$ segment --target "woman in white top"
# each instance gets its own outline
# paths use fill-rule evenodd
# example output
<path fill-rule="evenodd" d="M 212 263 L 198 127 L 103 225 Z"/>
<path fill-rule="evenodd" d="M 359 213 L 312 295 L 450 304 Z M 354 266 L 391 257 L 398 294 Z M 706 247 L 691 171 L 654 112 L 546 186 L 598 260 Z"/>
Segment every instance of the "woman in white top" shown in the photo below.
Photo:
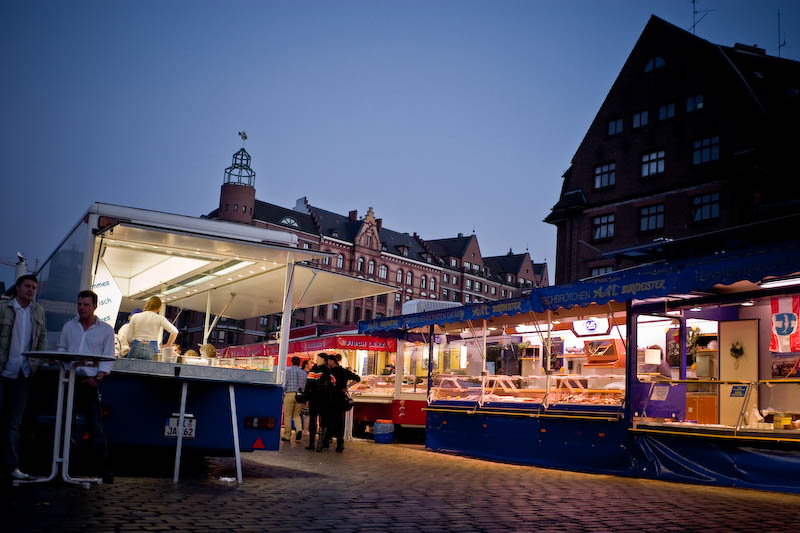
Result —
<path fill-rule="evenodd" d="M 152 360 L 159 351 L 159 342 L 162 328 L 170 334 L 164 346 L 170 347 L 176 339 L 178 331 L 176 327 L 158 313 L 162 305 L 161 300 L 157 297 L 151 297 L 147 302 L 142 312 L 131 317 L 126 335 L 130 348 L 127 358 Z"/>

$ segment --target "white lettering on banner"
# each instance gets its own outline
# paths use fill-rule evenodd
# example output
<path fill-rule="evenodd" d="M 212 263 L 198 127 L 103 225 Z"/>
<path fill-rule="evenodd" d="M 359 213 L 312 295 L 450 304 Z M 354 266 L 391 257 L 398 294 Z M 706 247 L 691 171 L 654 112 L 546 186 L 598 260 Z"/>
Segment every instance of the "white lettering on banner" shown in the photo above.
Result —
<path fill-rule="evenodd" d="M 98 305 L 95 314 L 100 320 L 114 327 L 115 325 L 122 298 L 121 292 L 110 273 L 105 263 L 101 261 L 98 267 L 92 286 L 92 290 L 98 294 Z"/>

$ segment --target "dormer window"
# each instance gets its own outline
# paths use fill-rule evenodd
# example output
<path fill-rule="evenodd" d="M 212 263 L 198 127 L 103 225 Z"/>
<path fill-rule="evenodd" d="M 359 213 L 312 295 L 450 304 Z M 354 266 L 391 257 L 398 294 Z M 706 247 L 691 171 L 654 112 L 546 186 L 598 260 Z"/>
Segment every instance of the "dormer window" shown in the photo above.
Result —
<path fill-rule="evenodd" d="M 279 223 L 283 225 L 290 226 L 290 227 L 299 228 L 299 225 L 297 221 L 291 217 L 286 217 L 282 218 Z"/>
<path fill-rule="evenodd" d="M 650 59 L 646 64 L 644 71 L 649 72 L 653 71 L 659 68 L 665 67 L 666 64 L 664 58 L 657 56 Z"/>
<path fill-rule="evenodd" d="M 408 247 L 404 245 L 401 245 L 397 247 L 400 253 L 405 257 L 409 256 L 408 255 Z"/>

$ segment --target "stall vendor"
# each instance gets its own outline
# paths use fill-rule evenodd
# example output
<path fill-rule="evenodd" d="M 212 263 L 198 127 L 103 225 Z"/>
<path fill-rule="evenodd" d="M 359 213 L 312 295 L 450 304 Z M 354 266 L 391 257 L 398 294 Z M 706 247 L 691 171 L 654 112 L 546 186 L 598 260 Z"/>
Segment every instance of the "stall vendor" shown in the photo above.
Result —
<path fill-rule="evenodd" d="M 131 318 L 126 336 L 130 347 L 128 358 L 153 360 L 159 351 L 159 342 L 162 328 L 170 333 L 164 346 L 170 347 L 176 339 L 179 330 L 163 316 L 159 314 L 162 304 L 160 298 L 154 296 L 147 301 L 143 312 L 137 314 Z"/>

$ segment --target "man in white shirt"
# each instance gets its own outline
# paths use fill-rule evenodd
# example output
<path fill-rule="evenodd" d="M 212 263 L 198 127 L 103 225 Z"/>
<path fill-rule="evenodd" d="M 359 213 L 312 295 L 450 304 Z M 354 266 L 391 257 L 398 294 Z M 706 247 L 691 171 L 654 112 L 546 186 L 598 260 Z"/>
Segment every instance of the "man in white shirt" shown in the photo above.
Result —
<path fill-rule="evenodd" d="M 19 469 L 19 448 L 21 423 L 28 397 L 30 377 L 34 370 L 27 357 L 21 354 L 28 351 L 41 351 L 46 349 L 46 330 L 44 309 L 33 300 L 38 284 L 37 278 L 32 275 L 23 275 L 18 278 L 15 285 L 15 298 L 0 305 L 0 418 L 3 422 L 0 428 L 0 449 L 3 453 L 3 461 L 11 477 L 18 480 L 26 479 L 30 477 Z"/>
<path fill-rule="evenodd" d="M 78 315 L 63 326 L 57 350 L 73 353 L 109 356 L 112 360 L 100 362 L 97 366 L 80 366 L 76 371 L 75 403 L 77 412 L 86 412 L 88 426 L 96 456 L 101 460 L 103 483 L 114 483 L 108 459 L 107 441 L 103 430 L 100 387 L 100 383 L 111 371 L 115 350 L 115 340 L 113 328 L 101 320 L 94 314 L 98 304 L 98 295 L 92 291 L 87 290 L 79 292 L 77 304 Z"/>

